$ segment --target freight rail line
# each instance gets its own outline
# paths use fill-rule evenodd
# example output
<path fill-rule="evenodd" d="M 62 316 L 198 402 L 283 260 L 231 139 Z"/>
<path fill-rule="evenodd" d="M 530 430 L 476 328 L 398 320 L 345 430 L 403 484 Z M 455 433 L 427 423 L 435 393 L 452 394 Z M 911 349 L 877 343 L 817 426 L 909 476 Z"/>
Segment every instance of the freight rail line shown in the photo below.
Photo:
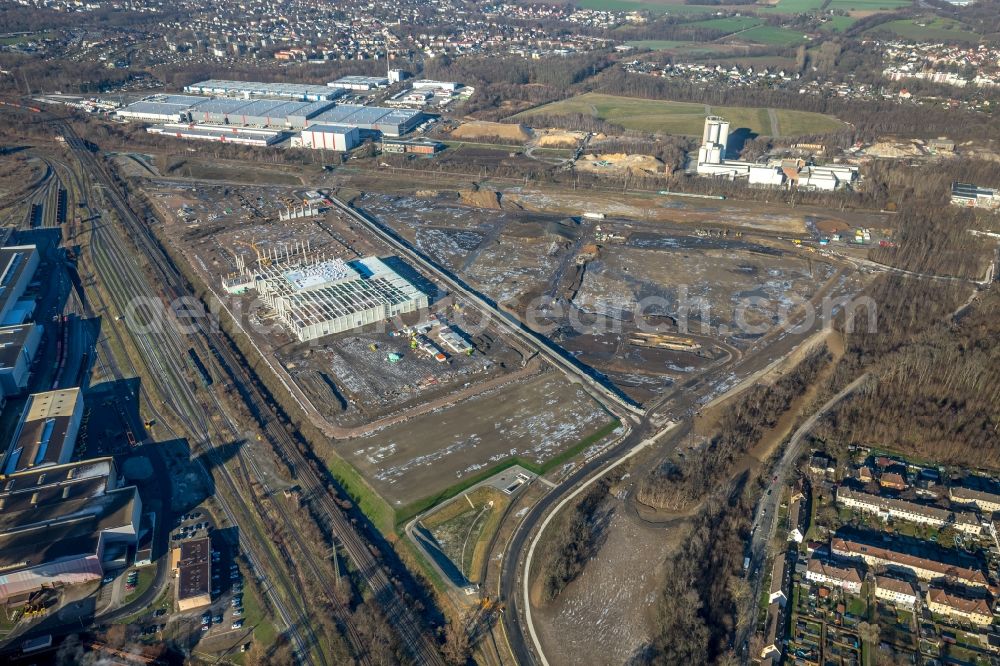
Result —
<path fill-rule="evenodd" d="M 323 511 L 333 532 L 375 596 L 382 604 L 387 617 L 401 635 L 404 644 L 417 661 L 424 663 L 442 663 L 436 647 L 424 633 L 411 608 L 405 605 L 385 571 L 369 550 L 366 541 L 362 539 L 326 490 L 326 485 L 312 468 L 289 433 L 272 417 L 267 416 L 267 403 L 252 377 L 233 354 L 226 340 L 221 339 L 217 331 L 205 331 L 205 341 L 241 390 L 253 410 L 259 415 L 263 429 L 280 453 L 292 461 L 303 474 L 305 485 L 314 492 L 317 504 Z M 141 223 L 124 201 L 103 169 L 66 127 L 64 131 L 71 148 L 82 153 L 103 181 L 123 223 L 151 261 L 151 266 L 162 278 L 162 284 L 168 294 L 183 295 L 187 293 L 183 287 L 181 277 L 147 227 Z M 326 591 L 334 605 L 338 603 L 334 593 L 328 587 Z"/>
<path fill-rule="evenodd" d="M 240 511 L 232 506 L 220 493 L 215 496 L 227 517 L 233 524 L 241 527 L 239 538 L 244 552 L 256 572 L 270 571 L 288 591 L 301 590 L 283 579 L 282 572 L 271 551 L 264 548 L 264 559 L 269 560 L 266 566 L 257 551 L 261 544 L 268 543 L 267 537 L 261 532 L 253 518 L 244 512 L 242 518 L 237 515 Z M 301 661 L 307 663 L 311 661 L 307 644 L 315 644 L 315 639 L 307 622 L 296 622 L 296 617 L 305 618 L 305 611 L 299 606 L 294 613 L 286 607 L 287 603 L 271 584 L 263 590 L 285 625 Z M 216 457 L 214 450 L 204 433 L 208 432 L 203 410 L 197 409 L 193 413 L 187 413 L 176 405 L 170 410 L 175 412 L 178 418 L 194 435 L 195 451 L 204 453 L 221 472 L 222 477 L 233 496 L 240 497 L 238 491 L 228 471 Z M 133 263 L 118 258 L 118 262 L 109 259 L 99 240 L 96 254 L 101 254 L 105 267 L 131 276 L 132 281 L 116 277 L 110 278 L 109 282 L 115 282 L 118 288 L 112 290 L 112 294 L 137 296 L 133 282 L 136 278 Z M 93 166 L 90 155 L 77 143 L 71 146 L 83 166 Z M 102 346 L 119 379 L 123 376 L 108 346 L 108 341 L 104 340 Z M 142 339 L 146 357 L 156 359 L 150 344 Z M 155 404 L 141 384 L 140 390 L 156 414 Z M 199 468 L 210 482 L 211 473 L 203 459 L 203 465 Z M 103 234 L 103 224 L 94 225 L 94 239 Z M 164 376 L 153 374 L 153 380 L 162 384 Z M 119 332 L 112 327 L 118 342 L 122 343 Z M 92 169 L 93 176 L 99 176 L 104 172 Z M 63 129 L 64 135 L 72 136 L 68 127 Z M 119 239 L 113 234 L 109 234 L 113 244 Z M 175 381 L 180 373 L 175 367 L 173 377 Z M 172 395 L 173 391 L 168 388 L 164 395 Z M 308 633 L 308 638 L 303 638 L 302 631 Z M 185 387 L 187 383 L 182 380 L 180 386 Z M 133 365 L 133 374 L 138 375 Z M 117 203 L 112 199 L 112 206 Z"/>
<path fill-rule="evenodd" d="M 231 523 L 242 525 L 241 536 L 245 541 L 249 540 L 251 544 L 244 544 L 244 551 L 253 567 L 258 571 L 263 571 L 261 564 L 254 551 L 253 544 L 254 539 L 260 539 L 261 535 L 254 522 L 238 519 L 231 507 L 222 497 L 218 497 L 220 505 Z M 107 337 L 98 340 L 102 353 L 97 357 L 107 375 L 107 367 L 110 366 L 112 376 L 121 381 L 125 376 L 118 364 L 118 360 L 111 350 Z M 298 643 L 302 640 L 298 637 L 293 618 L 273 589 L 269 588 L 264 591 L 284 623 L 289 629 L 289 633 L 294 642 Z M 149 410 L 161 423 L 165 422 L 156 405 L 149 394 L 144 384 L 139 383 L 139 393 L 145 401 Z M 66 170 L 78 193 L 84 194 L 83 182 L 76 172 L 66 164 L 59 165 Z M 100 292 L 95 290 L 91 294 L 96 299 L 99 310 L 107 311 L 107 306 Z M 110 621 L 122 613 L 131 612 L 127 607 L 101 617 L 99 621 Z M 81 303 L 85 316 L 93 317 L 94 313 L 86 299 L 81 295 Z M 119 345 L 125 347 L 119 330 L 112 326 L 109 331 L 116 339 Z M 140 376 L 130 358 L 125 356 L 131 372 L 130 376 Z M 257 532 L 251 540 L 243 534 L 247 528 Z M 198 468 L 208 477 L 207 471 L 203 466 Z M 280 574 L 280 570 L 272 569 L 276 574 Z"/>
<path fill-rule="evenodd" d="M 204 411 L 190 387 L 184 374 L 182 365 L 161 362 L 161 357 L 173 359 L 183 358 L 184 354 L 175 336 L 165 335 L 165 329 L 153 327 L 149 334 L 135 336 L 145 349 L 148 357 L 153 359 L 157 366 L 157 371 L 171 377 L 172 382 L 179 390 L 181 401 L 186 404 L 174 404 L 175 410 L 193 433 L 207 433 L 210 427 L 204 417 Z M 339 603 L 334 591 L 326 582 L 327 577 L 309 555 L 308 547 L 303 538 L 296 530 L 290 530 L 292 536 L 312 572 L 315 581 L 319 582 L 333 604 Z M 131 264 L 122 258 L 124 250 L 118 249 L 115 261 L 115 270 L 108 272 L 113 275 L 131 272 L 136 276 L 132 280 L 141 282 L 142 278 Z M 210 391 L 218 413 L 225 414 L 231 435 L 237 440 L 244 435 L 225 411 L 217 397 Z M 140 295 L 133 292 L 120 280 L 113 280 L 114 293 L 134 297 Z M 241 451 L 236 455 L 249 489 L 251 480 L 246 464 L 247 457 Z M 363 643 L 348 619 L 344 621 L 358 651 L 362 650 Z M 199 442 L 198 449 L 214 457 L 213 448 L 207 438 L 195 437 Z M 275 503 L 286 524 L 294 524 L 285 506 Z M 127 224 L 129 212 L 117 207 L 122 222 Z M 174 297 L 181 295 L 180 290 L 172 289 L 168 284 L 167 295 Z M 143 236 L 132 236 L 138 242 L 149 241 Z M 262 508 L 251 489 L 250 493 L 257 507 Z M 287 551 L 279 546 L 282 556 L 289 560 Z M 104 235 L 103 230 L 96 233 L 95 240 Z M 225 469 L 221 461 L 215 461 L 219 469 Z M 172 402 L 175 395 L 172 391 L 168 397 Z M 345 619 L 349 617 L 346 610 L 342 608 Z M 199 338 L 193 337 L 196 343 L 200 342 Z M 174 280 L 168 280 L 171 286 Z"/>

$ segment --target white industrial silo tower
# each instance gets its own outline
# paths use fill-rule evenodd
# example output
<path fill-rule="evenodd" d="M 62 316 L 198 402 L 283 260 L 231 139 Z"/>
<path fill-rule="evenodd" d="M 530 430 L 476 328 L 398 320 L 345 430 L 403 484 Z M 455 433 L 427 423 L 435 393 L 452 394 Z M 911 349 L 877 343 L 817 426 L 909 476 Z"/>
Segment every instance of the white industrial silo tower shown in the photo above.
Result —
<path fill-rule="evenodd" d="M 719 164 L 725 159 L 730 125 L 728 121 L 718 116 L 708 116 L 705 121 L 703 136 L 703 143 L 699 150 L 699 164 Z"/>

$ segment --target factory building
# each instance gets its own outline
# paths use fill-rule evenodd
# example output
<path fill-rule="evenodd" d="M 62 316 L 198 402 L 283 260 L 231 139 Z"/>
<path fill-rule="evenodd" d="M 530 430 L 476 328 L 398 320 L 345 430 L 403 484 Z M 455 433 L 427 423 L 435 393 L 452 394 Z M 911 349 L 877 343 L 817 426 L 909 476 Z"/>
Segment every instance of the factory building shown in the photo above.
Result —
<path fill-rule="evenodd" d="M 309 124 L 338 125 L 357 128 L 363 134 L 382 134 L 387 136 L 398 137 L 411 131 L 426 118 L 420 110 L 406 109 L 395 109 L 356 105 L 340 104 L 313 117 Z"/>
<path fill-rule="evenodd" d="M 261 274 L 255 277 L 254 286 L 260 297 L 288 327 L 298 340 L 307 341 L 353 329 L 428 307 L 428 297 L 378 257 L 369 257 L 347 263 L 339 259 L 304 262 L 290 267 L 272 266 L 261 269 Z"/>
<path fill-rule="evenodd" d="M 9 246 L 0 248 L 0 326 L 9 326 L 23 323 L 34 307 L 34 301 L 21 303 L 19 300 L 32 281 L 39 263 L 39 258 L 36 246 L 31 245 Z"/>
<path fill-rule="evenodd" d="M 748 173 L 748 183 L 752 185 L 779 186 L 785 182 L 785 175 L 781 168 L 776 166 L 762 165 L 753 164 L 749 166 Z"/>
<path fill-rule="evenodd" d="M 719 165 L 725 160 L 730 126 L 729 122 L 718 116 L 707 116 L 703 132 L 703 141 L 698 154 L 698 168 L 700 174 L 702 165 Z"/>
<path fill-rule="evenodd" d="M 225 125 L 291 128 L 302 128 L 313 118 L 334 107 L 334 103 L 326 101 L 312 102 L 291 102 L 279 100 L 245 100 L 226 98 L 204 99 L 188 111 L 185 117 L 192 122 Z"/>
<path fill-rule="evenodd" d="M 390 79 L 385 77 L 371 76 L 348 75 L 331 82 L 327 83 L 327 87 L 342 90 L 365 91 L 385 87 L 390 84 Z"/>
<path fill-rule="evenodd" d="M 302 129 L 315 125 L 333 125 L 358 129 L 362 135 L 384 135 L 397 137 L 411 131 L 427 118 L 421 111 L 412 109 L 401 109 L 345 104 L 339 105 L 329 101 L 305 102 L 279 100 L 195 97 L 189 96 L 156 96 L 128 105 L 117 113 L 123 118 L 169 125 L 178 123 L 289 129 Z"/>
<path fill-rule="evenodd" d="M 140 497 L 135 486 L 119 488 L 119 481 L 113 459 L 109 457 L 26 470 L 0 477 L 0 603 L 13 605 L 25 602 L 34 593 L 41 589 L 101 580 L 107 565 L 116 568 L 125 565 L 129 547 L 134 546 L 138 538 L 142 509 Z"/>
<path fill-rule="evenodd" d="M 116 111 L 115 115 L 125 120 L 155 122 L 178 122 L 186 112 L 198 104 L 204 102 L 208 98 L 186 95 L 154 95 L 128 105 Z"/>
<path fill-rule="evenodd" d="M 0 399 L 20 394 L 27 386 L 31 364 L 35 357 L 42 337 L 43 327 L 32 323 L 5 327 L 0 328 Z"/>
<path fill-rule="evenodd" d="M 414 89 L 431 89 L 449 92 L 453 92 L 462 87 L 462 84 L 457 82 L 450 82 L 422 79 L 411 81 L 410 85 Z"/>
<path fill-rule="evenodd" d="M 972 184 L 956 182 L 952 183 L 951 200 L 951 204 L 966 207 L 986 208 L 993 210 L 1000 209 L 1000 191 L 982 187 Z"/>
<path fill-rule="evenodd" d="M 267 97 L 306 101 L 316 101 L 336 99 L 342 92 L 326 86 L 306 84 L 254 82 L 210 79 L 189 85 L 184 88 L 184 92 L 206 95 L 221 95 L 231 97 L 243 97 L 247 98 L 258 97 Z"/>
<path fill-rule="evenodd" d="M 313 124 L 302 131 L 298 141 L 293 139 L 292 147 L 298 147 L 315 149 L 334 150 L 344 152 L 351 150 L 360 144 L 360 135 L 357 128 L 338 125 L 320 124 Z"/>
<path fill-rule="evenodd" d="M 13 438 L 3 459 L 2 470 L 4 474 L 10 474 L 36 467 L 63 464 L 69 461 L 73 451 L 83 414 L 83 400 L 79 387 L 34 394 L 29 396 Z"/>
<path fill-rule="evenodd" d="M 179 124 L 152 125 L 145 130 L 149 133 L 156 134 L 191 140 L 201 140 L 264 147 L 278 143 L 286 136 L 285 132 L 278 130 L 274 130 L 207 125 Z"/>
<path fill-rule="evenodd" d="M 390 153 L 404 153 L 432 155 L 444 150 L 445 144 L 427 139 L 428 140 L 414 140 L 384 139 L 381 143 L 383 152 Z"/>
<path fill-rule="evenodd" d="M 809 190 L 832 191 L 846 186 L 858 179 L 859 171 L 857 167 L 845 165 L 818 165 L 808 164 L 802 160 L 774 160 L 758 163 L 726 159 L 730 129 L 730 123 L 719 116 L 708 116 L 705 122 L 702 144 L 699 148 L 694 170 L 700 176 L 708 176 L 735 181 L 746 179 L 747 184 L 768 187 L 786 186 Z"/>

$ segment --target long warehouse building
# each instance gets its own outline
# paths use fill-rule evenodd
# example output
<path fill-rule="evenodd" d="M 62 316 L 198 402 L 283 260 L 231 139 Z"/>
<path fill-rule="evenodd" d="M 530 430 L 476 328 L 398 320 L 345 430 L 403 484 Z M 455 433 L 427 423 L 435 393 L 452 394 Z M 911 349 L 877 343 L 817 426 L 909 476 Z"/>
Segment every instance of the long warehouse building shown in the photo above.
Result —
<path fill-rule="evenodd" d="M 184 92 L 208 95 L 218 95 L 247 97 L 272 97 L 308 101 L 332 100 L 343 94 L 343 90 L 322 85 L 221 80 L 210 79 L 185 86 Z"/>
<path fill-rule="evenodd" d="M 411 131 L 426 119 L 422 111 L 411 109 L 394 109 L 383 107 L 339 104 L 309 119 L 310 124 L 338 125 L 357 128 L 363 134 L 379 133 L 388 136 L 400 136 Z"/>
<path fill-rule="evenodd" d="M 347 331 L 427 307 L 429 303 L 427 295 L 378 257 L 367 257 L 347 263 L 339 259 L 325 260 L 288 267 L 270 267 L 254 278 L 254 286 L 259 295 L 299 341 L 307 341 Z"/>
<path fill-rule="evenodd" d="M 135 486 L 122 487 L 112 458 L 108 457 L 27 470 L 9 475 L 0 475 L 0 603 L 13 605 L 24 601 L 39 589 L 101 580 L 106 567 L 119 568 L 125 564 L 128 548 L 136 543 L 139 533 L 142 508 L 140 497 Z"/>
<path fill-rule="evenodd" d="M 286 135 L 284 131 L 263 129 L 205 125 L 171 124 L 163 124 L 147 127 L 146 131 L 149 133 L 194 140 L 203 140 L 263 147 L 279 143 Z"/>
<path fill-rule="evenodd" d="M 178 123 L 289 129 L 304 129 L 313 125 L 333 125 L 357 129 L 364 135 L 382 134 L 397 137 L 411 131 L 426 119 L 420 110 L 340 104 L 329 101 L 305 102 L 277 100 L 198 97 L 178 95 L 154 95 L 120 109 L 116 114 L 123 119 L 168 124 Z"/>

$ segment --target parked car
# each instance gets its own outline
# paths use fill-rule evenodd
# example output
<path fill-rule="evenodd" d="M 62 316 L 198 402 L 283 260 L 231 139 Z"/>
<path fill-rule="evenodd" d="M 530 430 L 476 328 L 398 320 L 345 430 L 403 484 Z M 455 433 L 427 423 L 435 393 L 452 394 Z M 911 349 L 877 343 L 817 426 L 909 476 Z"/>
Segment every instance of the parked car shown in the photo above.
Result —
<path fill-rule="evenodd" d="M 234 622 L 233 622 L 231 626 L 232 629 L 238 629 L 242 628 L 243 624 L 243 620 L 238 620 Z"/>

